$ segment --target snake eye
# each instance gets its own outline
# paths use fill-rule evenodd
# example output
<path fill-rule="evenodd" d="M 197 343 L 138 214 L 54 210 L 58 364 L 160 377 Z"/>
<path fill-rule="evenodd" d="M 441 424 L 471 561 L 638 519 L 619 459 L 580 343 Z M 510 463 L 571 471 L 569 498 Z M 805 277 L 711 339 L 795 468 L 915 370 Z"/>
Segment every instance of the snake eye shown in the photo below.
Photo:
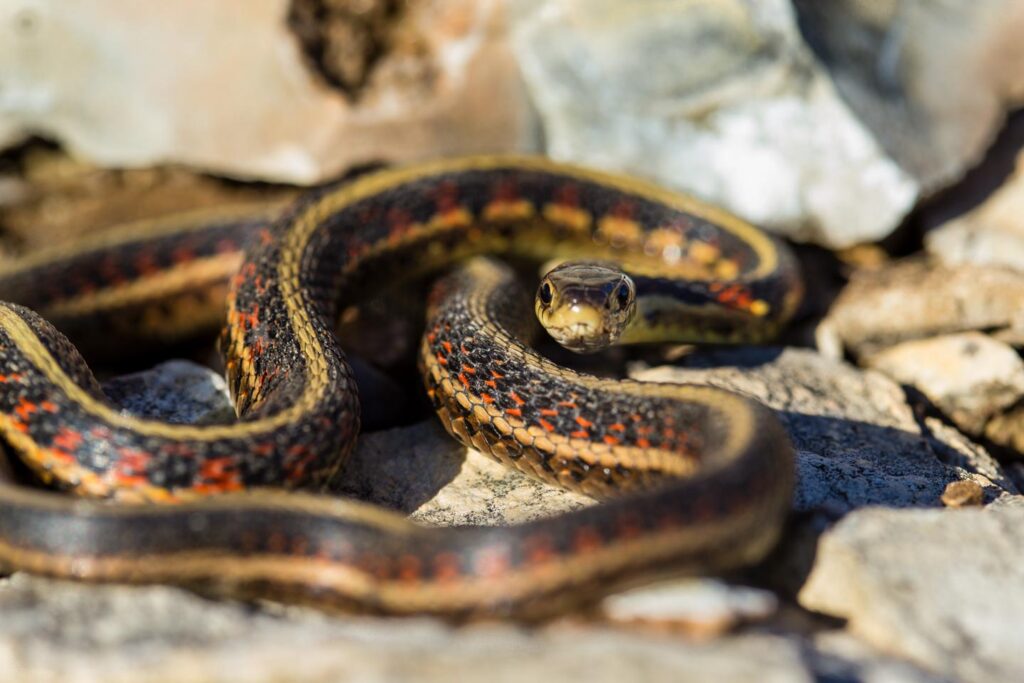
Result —
<path fill-rule="evenodd" d="M 553 299 L 553 294 L 552 289 L 549 283 L 545 282 L 541 285 L 539 292 L 539 297 L 542 304 L 546 305 L 550 305 Z"/>
<path fill-rule="evenodd" d="M 628 285 L 624 283 L 619 285 L 614 294 L 615 299 L 619 309 L 623 309 L 627 307 L 630 301 L 630 291 Z"/>

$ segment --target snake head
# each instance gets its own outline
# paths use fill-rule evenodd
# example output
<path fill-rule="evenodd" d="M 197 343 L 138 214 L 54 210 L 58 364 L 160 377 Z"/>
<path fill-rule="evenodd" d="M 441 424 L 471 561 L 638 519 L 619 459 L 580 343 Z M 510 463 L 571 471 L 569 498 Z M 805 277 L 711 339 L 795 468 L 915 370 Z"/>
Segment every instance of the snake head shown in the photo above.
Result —
<path fill-rule="evenodd" d="M 561 264 L 546 274 L 539 285 L 535 300 L 535 310 L 539 321 L 556 341 L 567 349 L 580 353 L 589 353 L 601 350 L 615 343 L 632 320 L 636 310 L 636 288 L 631 278 L 615 265 L 606 263 L 573 261 Z"/>

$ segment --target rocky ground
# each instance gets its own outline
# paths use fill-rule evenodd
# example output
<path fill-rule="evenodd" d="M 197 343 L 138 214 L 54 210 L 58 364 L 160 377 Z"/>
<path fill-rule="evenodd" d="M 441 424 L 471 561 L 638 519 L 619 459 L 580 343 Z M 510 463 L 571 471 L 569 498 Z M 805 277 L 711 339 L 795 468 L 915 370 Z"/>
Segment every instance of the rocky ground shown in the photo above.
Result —
<path fill-rule="evenodd" d="M 768 562 L 739 576 L 673 582 L 609 598 L 598 614 L 570 617 L 536 629 L 501 623 L 456 627 L 432 621 L 355 618 L 275 605 L 212 601 L 177 589 L 85 586 L 16 575 L 0 583 L 0 681 L 520 680 L 525 677 L 636 680 L 1024 681 L 1024 255 L 1024 118 L 1006 114 L 1022 103 L 1024 0 L 989 0 L 979 3 L 635 0 L 498 1 L 280 0 L 173 3 L 143 18 L 124 0 L 76 3 L 73 9 L 30 0 L 0 0 L 0 145 L 14 145 L 0 161 L 0 220 L 6 252 L 24 251 L 119 221 L 187 206 L 280 198 L 363 165 L 477 151 L 532 151 L 642 175 L 694 192 L 797 242 L 809 293 L 803 312 L 777 347 L 639 353 L 621 369 L 637 379 L 710 383 L 750 395 L 778 411 L 797 450 L 798 483 L 784 540 Z M 507 524 L 592 504 L 590 500 L 536 483 L 454 443 L 428 415 L 408 425 L 365 433 L 353 462 L 330 489 L 401 510 L 424 524 Z M 220 380 L 205 368 L 180 360 L 106 385 L 108 393 L 133 412 L 183 421 L 222 419 L 231 412 Z M 362 385 L 389 405 L 409 389 L 368 371 Z M 197 43 L 188 50 L 167 26 L 184 27 Z M 85 89 L 81 73 L 117 74 Z"/>

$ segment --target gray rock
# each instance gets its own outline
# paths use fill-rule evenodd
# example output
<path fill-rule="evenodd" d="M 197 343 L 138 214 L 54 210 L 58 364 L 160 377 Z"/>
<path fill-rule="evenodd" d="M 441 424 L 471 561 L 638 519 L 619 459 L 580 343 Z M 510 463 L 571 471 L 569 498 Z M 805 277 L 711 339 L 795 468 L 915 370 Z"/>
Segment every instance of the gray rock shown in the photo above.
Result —
<path fill-rule="evenodd" d="M 222 376 L 205 367 L 189 361 L 173 360 L 161 364 L 149 370 L 117 377 L 104 382 L 102 388 L 107 397 L 121 408 L 124 413 L 138 417 L 156 419 L 178 424 L 219 424 L 228 423 L 235 420 L 235 415 L 226 384 Z"/>
<path fill-rule="evenodd" d="M 1011 347 L 978 332 L 969 332 L 901 343 L 869 357 L 865 364 L 888 375 L 902 384 L 913 386 L 920 391 L 959 427 L 971 434 L 982 435 L 988 421 L 1016 403 L 1024 393 L 1024 362 Z"/>
<path fill-rule="evenodd" d="M 804 45 L 787 0 L 696 3 L 686 0 L 601 0 L 597 2 L 517 0 L 514 4 L 514 45 L 527 82 L 542 119 L 548 153 L 556 157 L 636 173 L 691 192 L 786 235 L 836 248 L 885 237 L 914 203 L 918 185 L 888 157 L 836 93 L 830 81 Z"/>
<path fill-rule="evenodd" d="M 969 330 L 1024 329 L 1024 273 L 1009 268 L 966 264 L 950 267 L 922 258 L 913 258 L 874 269 L 863 269 L 856 272 L 835 302 L 824 324 L 843 346 L 858 356 L 866 356 L 898 342 Z"/>
<path fill-rule="evenodd" d="M 189 680 L 242 682 L 359 680 L 480 681 L 560 680 L 617 681 L 812 681 L 815 675 L 805 666 L 798 641 L 772 635 L 742 635 L 697 644 L 669 636 L 569 623 L 531 630 L 497 624 L 455 629 L 435 621 L 331 617 L 300 609 L 260 611 L 230 603 L 213 603 L 174 589 L 88 586 L 17 576 L 0 587 L 0 681 L 27 683 L 61 680 L 144 683 Z"/>
<path fill-rule="evenodd" d="M 850 632 L 876 647 L 913 661 L 926 668 L 966 681 L 1018 681 L 1024 678 L 1024 629 L 1021 620 L 1024 602 L 1024 508 L 1016 506 L 994 506 L 986 509 L 932 510 L 867 509 L 853 512 L 822 537 L 813 571 L 799 596 L 800 603 L 809 609 L 847 619 Z"/>
<path fill-rule="evenodd" d="M 841 0 L 824 3 L 813 0 L 794 0 L 804 35 L 827 68 L 844 99 L 897 163 L 915 177 L 927 193 L 956 180 L 981 157 L 1004 121 L 1005 112 L 1019 104 L 1024 93 L 1024 53 L 1019 48 L 1019 36 L 1024 26 L 1024 2 L 1013 0 L 938 3 L 913 0 Z"/>
<path fill-rule="evenodd" d="M 714 385 L 749 395 L 775 409 L 787 428 L 796 449 L 798 478 L 793 507 L 799 511 L 823 511 L 837 516 L 864 505 L 913 506 L 937 506 L 947 483 L 971 477 L 986 489 L 989 499 L 1017 493 L 1017 489 L 991 455 L 954 432 L 938 429 L 940 425 L 918 422 L 898 385 L 878 372 L 861 370 L 805 350 L 741 349 L 695 355 L 686 359 L 688 367 L 663 367 L 631 372 L 632 377 L 649 381 L 693 382 Z"/>
<path fill-rule="evenodd" d="M 331 490 L 408 513 L 415 520 L 425 524 L 443 526 L 472 524 L 499 525 L 526 521 L 563 512 L 593 503 L 591 499 L 534 480 L 523 474 L 500 465 L 488 457 L 473 450 L 467 450 L 445 432 L 435 417 L 415 425 L 361 435 L 351 460 L 329 486 Z"/>

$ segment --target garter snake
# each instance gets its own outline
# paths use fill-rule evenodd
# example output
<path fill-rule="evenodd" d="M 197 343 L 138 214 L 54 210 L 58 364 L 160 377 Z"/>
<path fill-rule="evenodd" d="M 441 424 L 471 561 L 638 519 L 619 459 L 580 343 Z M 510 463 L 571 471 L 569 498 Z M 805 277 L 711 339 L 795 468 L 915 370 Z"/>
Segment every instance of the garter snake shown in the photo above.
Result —
<path fill-rule="evenodd" d="M 113 504 L 9 485 L 0 485 L 0 563 L 12 569 L 92 581 L 165 582 L 374 612 L 536 618 L 569 609 L 620 586 L 664 572 L 707 572 L 753 563 L 774 544 L 790 501 L 793 477 L 793 450 L 772 411 L 753 401 L 713 387 L 601 380 L 556 366 L 520 342 L 531 307 L 513 293 L 507 270 L 489 260 L 472 260 L 437 283 L 419 353 L 427 393 L 453 436 L 537 478 L 610 500 L 566 515 L 505 528 L 424 528 L 375 506 L 303 493 L 266 491 L 326 480 L 345 462 L 359 429 L 353 377 L 331 330 L 341 307 L 374 285 L 399 280 L 486 253 L 545 258 L 576 255 L 635 263 L 663 303 L 640 314 L 652 339 L 670 331 L 688 341 L 743 341 L 771 335 L 790 315 L 801 293 L 792 255 L 776 241 L 724 212 L 644 182 L 529 157 L 476 157 L 381 171 L 304 196 L 264 229 L 242 214 L 217 214 L 122 231 L 116 237 L 33 256 L 0 272 L 0 299 L 20 301 L 68 324 L 133 311 L 139 328 L 164 318 L 186 324 L 195 287 L 231 274 L 220 346 L 239 419 L 231 425 L 175 425 L 126 416 L 104 401 L 96 381 L 75 348 L 39 315 L 16 303 L 0 303 L 0 436 L 42 482 L 86 496 L 174 505 Z M 143 302 L 164 295 L 163 317 L 142 319 Z M 253 233 L 243 260 L 237 258 L 238 234 Z M 683 320 L 661 315 L 667 306 L 685 314 Z"/>

